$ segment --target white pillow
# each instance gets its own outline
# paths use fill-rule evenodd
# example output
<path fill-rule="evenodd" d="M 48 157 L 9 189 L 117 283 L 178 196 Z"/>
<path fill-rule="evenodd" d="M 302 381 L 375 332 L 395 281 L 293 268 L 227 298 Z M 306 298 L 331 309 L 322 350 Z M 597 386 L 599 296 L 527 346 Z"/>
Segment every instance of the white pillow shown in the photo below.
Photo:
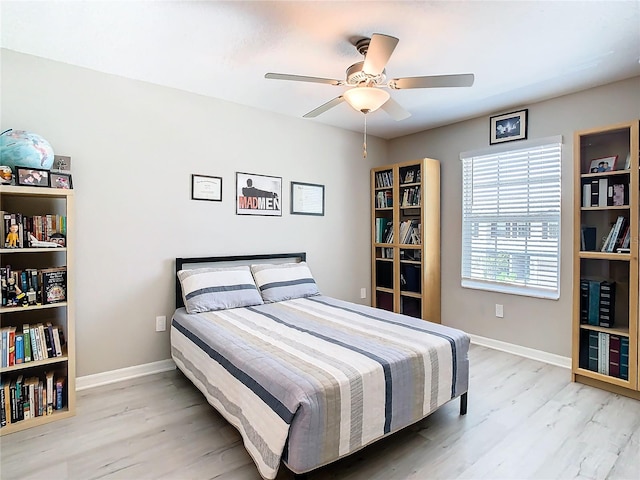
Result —
<path fill-rule="evenodd" d="M 316 283 L 305 261 L 298 263 L 274 264 L 261 264 L 251 265 L 251 271 L 265 303 L 269 303 L 291 299 L 313 296 L 320 294 Z"/>
<path fill-rule="evenodd" d="M 264 303 L 256 286 L 249 267 L 244 265 L 235 267 L 217 268 L 201 268 L 177 271 L 177 275 L 181 284 L 184 304 L 188 313 L 196 313 L 257 305 Z"/>

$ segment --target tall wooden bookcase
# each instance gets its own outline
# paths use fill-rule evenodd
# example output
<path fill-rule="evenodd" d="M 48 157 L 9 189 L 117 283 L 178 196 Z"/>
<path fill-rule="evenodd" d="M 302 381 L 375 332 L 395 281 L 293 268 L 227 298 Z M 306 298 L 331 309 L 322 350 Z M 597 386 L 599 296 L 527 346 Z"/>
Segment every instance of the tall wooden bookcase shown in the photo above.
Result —
<path fill-rule="evenodd" d="M 640 381 L 638 364 L 639 322 L 638 236 L 639 222 L 639 151 L 640 145 L 638 120 L 576 132 L 574 136 L 574 239 L 572 380 L 640 399 Z M 628 251 L 622 244 L 627 228 L 629 232 Z M 607 164 L 614 158 L 616 163 L 610 171 L 602 161 Z M 617 232 L 618 242 L 612 241 Z"/>
<path fill-rule="evenodd" d="M 413 316 L 437 323 L 441 322 L 440 261 L 440 161 L 426 158 L 371 169 L 372 255 L 372 306 Z"/>
<path fill-rule="evenodd" d="M 66 267 L 66 301 L 55 303 L 42 303 L 26 306 L 0 306 L 0 327 L 16 327 L 16 333 L 22 333 L 24 324 L 34 325 L 50 323 L 62 331 L 67 344 L 62 349 L 62 355 L 7 366 L 0 369 L 2 383 L 10 385 L 20 378 L 24 384 L 31 379 L 46 380 L 47 373 L 53 373 L 55 379 L 65 378 L 62 409 L 53 409 L 50 414 L 37 416 L 12 423 L 8 421 L 5 427 L 0 428 L 0 435 L 4 435 L 72 416 L 75 414 L 75 317 L 73 279 L 74 269 L 73 255 L 74 201 L 74 190 L 39 187 L 11 186 L 0 185 L 0 210 L 28 216 L 57 215 L 66 217 L 66 232 L 65 247 L 0 248 L 0 265 L 5 267 L 9 264 L 14 271 L 29 269 L 46 269 L 52 267 Z M 5 239 L 0 243 L 4 247 Z"/>

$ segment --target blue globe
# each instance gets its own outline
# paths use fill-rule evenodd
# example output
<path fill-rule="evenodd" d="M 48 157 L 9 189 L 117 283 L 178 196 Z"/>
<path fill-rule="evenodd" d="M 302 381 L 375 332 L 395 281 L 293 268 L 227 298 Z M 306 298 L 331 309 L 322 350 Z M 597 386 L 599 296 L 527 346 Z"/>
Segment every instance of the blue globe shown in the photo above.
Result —
<path fill-rule="evenodd" d="M 50 170 L 53 165 L 54 157 L 54 152 L 50 144 L 42 137 L 34 133 L 20 130 L 10 129 L 0 134 L 0 166 L 9 166 L 15 174 L 15 167 L 17 166 L 29 168 Z"/>

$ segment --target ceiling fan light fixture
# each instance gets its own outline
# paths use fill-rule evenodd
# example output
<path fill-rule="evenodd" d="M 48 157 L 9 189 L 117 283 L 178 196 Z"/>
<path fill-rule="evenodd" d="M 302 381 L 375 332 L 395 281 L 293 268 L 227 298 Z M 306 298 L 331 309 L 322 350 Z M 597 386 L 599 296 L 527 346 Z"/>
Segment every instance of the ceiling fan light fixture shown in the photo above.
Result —
<path fill-rule="evenodd" d="M 378 109 L 390 98 L 390 94 L 386 91 L 373 87 L 355 87 L 344 92 L 343 96 L 346 101 L 356 110 L 366 114 L 374 111 Z"/>

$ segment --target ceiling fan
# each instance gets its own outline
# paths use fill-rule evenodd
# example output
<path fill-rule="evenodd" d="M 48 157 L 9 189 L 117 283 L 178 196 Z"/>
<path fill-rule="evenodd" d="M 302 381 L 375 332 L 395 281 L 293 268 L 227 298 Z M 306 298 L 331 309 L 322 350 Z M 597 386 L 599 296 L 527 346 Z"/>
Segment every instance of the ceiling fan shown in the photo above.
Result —
<path fill-rule="evenodd" d="M 360 54 L 364 55 L 364 61 L 353 64 L 346 71 L 346 80 L 339 80 L 316 77 L 275 73 L 265 73 L 265 78 L 269 79 L 299 81 L 351 87 L 341 95 L 307 113 L 302 117 L 309 118 L 316 117 L 321 114 L 345 101 L 358 111 L 367 114 L 380 108 L 397 121 L 410 117 L 410 113 L 396 101 L 392 99 L 387 91 L 381 88 L 385 87 L 393 90 L 419 88 L 460 87 L 469 87 L 473 85 L 475 75 L 471 74 L 438 75 L 402 78 L 395 78 L 387 82 L 385 67 L 398 43 L 399 39 L 387 35 L 374 33 L 370 38 L 362 38 L 355 43 L 355 47 Z"/>

